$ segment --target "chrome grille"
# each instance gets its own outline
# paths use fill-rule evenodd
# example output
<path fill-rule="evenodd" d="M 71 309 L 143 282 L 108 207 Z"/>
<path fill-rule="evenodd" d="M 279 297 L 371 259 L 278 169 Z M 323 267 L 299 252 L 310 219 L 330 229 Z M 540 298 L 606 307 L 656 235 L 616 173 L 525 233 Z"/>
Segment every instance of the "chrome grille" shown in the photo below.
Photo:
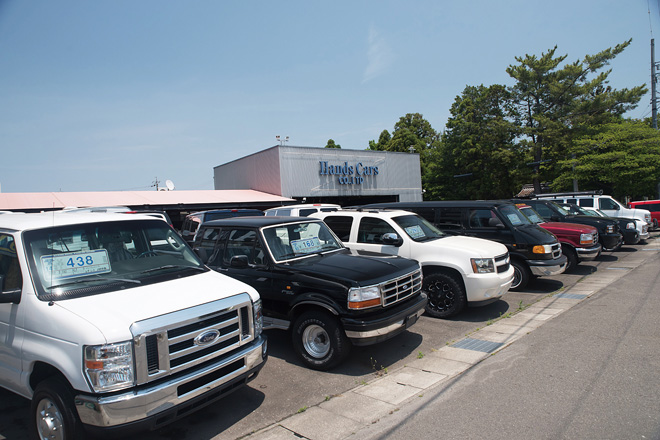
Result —
<path fill-rule="evenodd" d="M 508 252 L 506 253 L 495 257 L 495 264 L 497 273 L 503 273 L 508 271 L 510 266 L 510 261 Z"/>
<path fill-rule="evenodd" d="M 130 328 L 134 336 L 136 367 L 136 379 L 139 384 L 150 382 L 160 377 L 182 371 L 219 357 L 230 354 L 233 350 L 254 340 L 252 304 L 250 297 L 246 292 L 235 296 L 134 323 Z"/>
<path fill-rule="evenodd" d="M 556 243 L 551 246 L 552 251 L 552 258 L 555 259 L 560 258 L 562 254 L 561 251 L 561 247 L 559 243 Z"/>
<path fill-rule="evenodd" d="M 384 283 L 380 284 L 382 302 L 383 306 L 389 306 L 405 299 L 420 291 L 422 284 L 422 277 L 421 270 L 416 270 L 415 272 Z"/>

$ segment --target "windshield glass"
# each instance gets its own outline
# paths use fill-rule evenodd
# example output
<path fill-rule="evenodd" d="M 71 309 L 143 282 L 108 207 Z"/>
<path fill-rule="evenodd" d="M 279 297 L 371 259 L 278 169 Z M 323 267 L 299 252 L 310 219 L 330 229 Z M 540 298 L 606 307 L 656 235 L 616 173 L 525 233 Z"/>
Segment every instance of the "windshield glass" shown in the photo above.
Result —
<path fill-rule="evenodd" d="M 122 221 L 89 223 L 54 227 L 24 232 L 24 238 L 29 261 L 39 298 L 46 301 L 66 299 L 97 294 L 161 281 L 206 270 L 195 254 L 173 229 L 163 221 L 153 220 Z"/>
<path fill-rule="evenodd" d="M 325 223 L 321 222 L 302 222 L 280 225 L 263 229 L 263 234 L 266 242 L 271 254 L 276 261 L 281 261 L 316 254 L 343 249 L 343 246 L 334 236 Z"/>
<path fill-rule="evenodd" d="M 527 225 L 531 225 L 532 223 L 519 209 L 512 205 L 503 205 L 499 207 L 499 212 L 514 226 Z"/>
<path fill-rule="evenodd" d="M 575 204 L 560 204 L 562 205 L 557 205 L 559 210 L 560 210 L 568 215 L 568 214 L 573 215 L 592 215 L 589 211 Z"/>
<path fill-rule="evenodd" d="M 545 222 L 533 208 L 529 206 L 518 206 L 518 208 L 532 223 L 537 224 L 543 223 Z"/>
<path fill-rule="evenodd" d="M 412 239 L 417 242 L 432 240 L 440 238 L 446 235 L 425 219 L 417 215 L 406 215 L 393 218 L 393 219 L 406 233 Z"/>

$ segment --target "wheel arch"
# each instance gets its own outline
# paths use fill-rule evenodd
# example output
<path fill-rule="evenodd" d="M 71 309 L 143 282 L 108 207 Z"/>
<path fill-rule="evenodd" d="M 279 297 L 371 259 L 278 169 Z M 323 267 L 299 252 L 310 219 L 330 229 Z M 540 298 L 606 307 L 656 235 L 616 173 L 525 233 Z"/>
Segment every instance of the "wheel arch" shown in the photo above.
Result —
<path fill-rule="evenodd" d="M 467 292 L 465 282 L 462 273 L 456 269 L 444 266 L 432 265 L 426 265 L 422 267 L 423 278 L 434 273 L 443 273 L 455 279 L 459 284 L 467 298 Z"/>
<path fill-rule="evenodd" d="M 73 389 L 72 385 L 63 373 L 56 367 L 45 362 L 38 361 L 34 365 L 32 371 L 29 377 L 29 385 L 33 394 L 38 384 L 50 378 L 57 378 L 63 382 L 72 389 Z"/>

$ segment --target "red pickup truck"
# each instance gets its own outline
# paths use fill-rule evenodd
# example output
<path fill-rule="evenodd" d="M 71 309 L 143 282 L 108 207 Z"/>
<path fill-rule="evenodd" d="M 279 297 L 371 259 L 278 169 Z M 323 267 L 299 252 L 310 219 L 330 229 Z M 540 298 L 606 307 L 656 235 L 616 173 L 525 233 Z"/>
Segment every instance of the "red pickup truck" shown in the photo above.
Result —
<path fill-rule="evenodd" d="M 566 271 L 572 270 L 581 261 L 588 261 L 593 260 L 601 254 L 602 247 L 598 240 L 598 231 L 595 227 L 581 224 L 562 222 L 546 222 L 531 206 L 524 204 L 515 204 L 529 220 L 547 230 L 555 235 L 560 243 L 562 248 L 562 252 L 567 258 L 567 264 Z"/>

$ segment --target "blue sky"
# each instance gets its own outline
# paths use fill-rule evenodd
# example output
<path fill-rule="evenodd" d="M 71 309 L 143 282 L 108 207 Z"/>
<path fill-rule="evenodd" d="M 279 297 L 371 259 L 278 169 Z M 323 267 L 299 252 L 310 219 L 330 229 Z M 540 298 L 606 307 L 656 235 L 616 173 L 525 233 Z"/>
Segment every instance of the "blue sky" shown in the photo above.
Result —
<path fill-rule="evenodd" d="M 660 61 L 660 17 L 657 0 L 490 0 L 350 1 L 314 2 L 310 1 L 108 0 L 0 0 L 0 187 L 3 192 L 23 192 L 149 190 L 156 177 L 162 184 L 169 179 L 181 190 L 213 189 L 213 167 L 278 144 L 275 135 L 289 136 L 288 145 L 324 147 L 330 138 L 346 149 L 363 149 L 385 129 L 390 130 L 405 113 L 422 113 L 437 131 L 443 131 L 451 105 L 466 85 L 513 84 L 504 70 L 520 55 L 540 54 L 555 46 L 571 62 L 633 38 L 631 46 L 614 60 L 609 84 L 618 89 L 650 83 L 650 38 L 658 37 L 656 53 Z M 627 116 L 635 118 L 650 116 L 650 93 Z"/>

